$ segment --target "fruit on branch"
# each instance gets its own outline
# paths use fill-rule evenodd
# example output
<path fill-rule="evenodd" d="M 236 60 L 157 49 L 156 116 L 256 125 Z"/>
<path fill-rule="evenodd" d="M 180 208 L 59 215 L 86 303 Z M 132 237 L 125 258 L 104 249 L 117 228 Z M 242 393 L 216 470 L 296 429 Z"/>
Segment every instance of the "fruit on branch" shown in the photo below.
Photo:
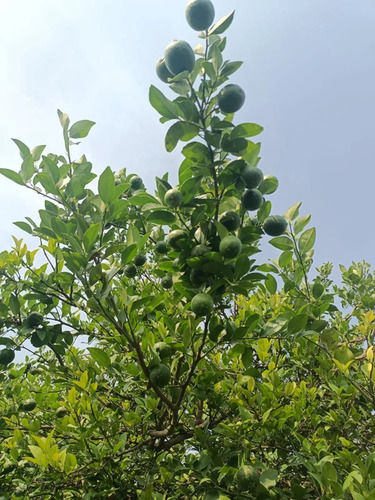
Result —
<path fill-rule="evenodd" d="M 210 0 L 191 0 L 187 5 L 185 13 L 187 21 L 191 28 L 197 31 L 207 30 L 213 22 L 215 15 L 215 11 L 214 6 Z"/>
<path fill-rule="evenodd" d="M 164 364 L 160 363 L 151 369 L 150 374 L 150 379 L 153 384 L 159 387 L 163 387 L 165 386 L 169 383 L 171 374 L 169 368 Z"/>
<path fill-rule="evenodd" d="M 165 63 L 165 58 L 161 58 L 157 61 L 156 66 L 156 71 L 157 75 L 163 82 L 168 83 L 168 78 L 173 78 L 173 74 L 169 71 Z"/>
<path fill-rule="evenodd" d="M 31 399 L 27 399 L 19 407 L 21 411 L 27 411 L 25 412 L 33 411 L 36 407 L 37 405 L 35 400 Z"/>
<path fill-rule="evenodd" d="M 167 47 L 165 53 L 165 63 L 168 70 L 174 75 L 176 75 L 184 71 L 188 71 L 189 73 L 193 70 L 195 63 L 195 56 L 193 50 L 189 44 L 185 41 L 181 40 L 173 40 Z"/>
<path fill-rule="evenodd" d="M 212 310 L 214 305 L 213 300 L 211 296 L 205 293 L 198 293 L 198 294 L 194 296 L 191 302 L 191 308 L 194 313 L 198 316 L 205 316 L 209 314 Z"/>
<path fill-rule="evenodd" d="M 165 289 L 169 289 L 173 286 L 173 282 L 172 277 L 171 275 L 165 275 L 161 280 L 161 286 Z"/>
<path fill-rule="evenodd" d="M 181 250 L 181 249 L 185 242 L 187 237 L 187 235 L 184 231 L 180 229 L 177 229 L 170 232 L 167 239 L 167 242 L 169 246 L 176 250 Z"/>
<path fill-rule="evenodd" d="M 180 206 L 182 202 L 182 194 L 177 188 L 173 188 L 168 190 L 165 194 L 164 198 L 164 202 L 168 207 L 172 208 L 176 208 Z"/>
<path fill-rule="evenodd" d="M 135 265 L 131 264 L 130 264 L 126 266 L 124 270 L 124 274 L 129 278 L 133 278 L 135 277 L 137 273 L 137 269 Z"/>
<path fill-rule="evenodd" d="M 242 244 L 239 238 L 232 235 L 228 235 L 221 240 L 219 247 L 220 254 L 224 257 L 230 259 L 237 257 L 240 253 L 242 249 Z"/>
<path fill-rule="evenodd" d="M 158 241 L 155 246 L 155 252 L 159 254 L 164 254 L 168 253 L 167 243 L 164 241 Z"/>
<path fill-rule="evenodd" d="M 172 355 L 173 350 L 171 345 L 170 345 L 165 342 L 159 342 L 154 345 L 156 351 L 161 359 L 168 358 Z"/>
<path fill-rule="evenodd" d="M 6 349 L 4 349 L 0 350 L 0 365 L 4 365 L 5 366 L 11 363 L 14 359 L 15 358 L 15 354 L 13 350 L 4 348 Z"/>
<path fill-rule="evenodd" d="M 241 221 L 239 216 L 236 212 L 232 211 L 225 211 L 220 217 L 219 222 L 225 226 L 228 231 L 234 231 L 239 228 Z"/>
<path fill-rule="evenodd" d="M 43 317 L 40 313 L 36 312 L 32 312 L 26 319 L 26 326 L 29 328 L 33 328 L 39 326 L 43 321 Z"/>
<path fill-rule="evenodd" d="M 144 265 L 146 263 L 147 259 L 145 255 L 143 254 L 139 254 L 135 256 L 133 261 L 135 265 L 135 266 L 140 267 Z"/>
<path fill-rule="evenodd" d="M 273 215 L 266 218 L 263 225 L 263 230 L 264 228 L 265 233 L 271 236 L 279 236 L 286 232 L 287 226 L 287 222 L 285 218 L 281 216 L 277 215 Z"/>
<path fill-rule="evenodd" d="M 143 183 L 142 179 L 138 176 L 133 176 L 130 181 L 131 188 L 134 190 L 142 189 Z"/>
<path fill-rule="evenodd" d="M 55 412 L 57 418 L 62 418 L 68 414 L 70 412 L 64 407 L 59 407 L 58 409 L 57 407 L 56 414 Z"/>
<path fill-rule="evenodd" d="M 241 491 L 248 491 L 258 485 L 259 480 L 259 476 L 255 468 L 251 466 L 245 466 L 240 467 L 238 471 L 236 476 L 238 489 Z"/>
<path fill-rule="evenodd" d="M 263 196 L 261 192 L 259 190 L 255 189 L 249 189 L 244 192 L 244 193 L 242 197 L 242 205 L 245 210 L 255 210 L 259 209 L 263 202 Z"/>
<path fill-rule="evenodd" d="M 209 252 L 210 252 L 210 248 L 203 244 L 198 244 L 192 249 L 191 254 L 194 257 L 199 257 L 204 255 Z"/>
<path fill-rule="evenodd" d="M 244 169 L 241 173 L 241 177 L 242 177 L 247 187 L 251 189 L 256 188 L 260 185 L 264 178 L 263 173 L 259 168 L 250 166 L 251 165 L 246 165 Z"/>
<path fill-rule="evenodd" d="M 241 108 L 244 103 L 245 99 L 245 93 L 241 87 L 235 84 L 228 84 L 219 92 L 218 97 L 218 105 L 221 112 L 225 114 L 233 113 L 237 111 Z"/>

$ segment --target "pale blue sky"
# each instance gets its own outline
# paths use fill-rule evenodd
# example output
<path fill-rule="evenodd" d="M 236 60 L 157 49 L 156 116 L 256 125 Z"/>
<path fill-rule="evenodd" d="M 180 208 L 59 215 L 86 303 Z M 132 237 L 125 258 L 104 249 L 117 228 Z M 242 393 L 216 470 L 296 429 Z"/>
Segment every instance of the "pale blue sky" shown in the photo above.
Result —
<path fill-rule="evenodd" d="M 228 32 L 226 58 L 245 61 L 244 65 L 231 79 L 243 87 L 247 95 L 246 103 L 237 115 L 237 121 L 254 121 L 264 126 L 261 169 L 279 177 L 280 188 L 272 197 L 274 213 L 282 213 L 296 201 L 303 201 L 302 212 L 311 213 L 318 232 L 315 265 L 328 260 L 347 265 L 353 260 L 365 259 L 374 264 L 375 251 L 374 218 L 375 151 L 374 130 L 375 102 L 375 0 L 215 0 L 217 18 L 236 8 L 235 20 Z M 171 39 L 185 39 L 194 46 L 199 41 L 184 19 L 185 0 L 139 0 L 135 2 L 115 0 L 1 0 L 0 5 L 0 167 L 19 168 L 18 151 L 9 138 L 16 136 L 28 145 L 46 144 L 50 152 L 64 152 L 56 109 L 60 108 L 69 114 L 73 121 L 86 118 L 98 122 L 76 154 L 85 152 L 99 174 L 108 164 L 117 169 L 124 166 L 142 176 L 148 187 L 153 188 L 155 176 L 169 171 L 174 181 L 181 158 L 178 150 L 168 155 L 163 146 L 166 125 L 159 124 L 157 114 L 148 103 L 148 88 L 151 83 L 167 90 L 154 73 L 155 63 Z M 6 249 L 11 243 L 10 235 L 25 236 L 11 222 L 36 213 L 42 202 L 4 178 L 0 178 L 0 249 Z"/>

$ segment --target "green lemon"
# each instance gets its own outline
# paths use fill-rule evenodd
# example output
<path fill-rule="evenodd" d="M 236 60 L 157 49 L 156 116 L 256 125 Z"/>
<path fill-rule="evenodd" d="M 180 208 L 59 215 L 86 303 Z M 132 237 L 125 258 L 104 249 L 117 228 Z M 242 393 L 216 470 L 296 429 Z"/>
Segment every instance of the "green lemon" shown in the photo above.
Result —
<path fill-rule="evenodd" d="M 167 342 L 159 342 L 154 345 L 155 349 L 161 359 L 168 358 L 172 355 L 173 351 L 173 349 L 171 345 L 166 343 Z"/>
<path fill-rule="evenodd" d="M 263 180 L 263 173 L 259 168 L 250 166 L 251 165 L 246 165 L 242 172 L 241 171 L 241 175 L 246 184 L 247 188 L 257 188 Z"/>
<path fill-rule="evenodd" d="M 263 196 L 261 192 L 259 190 L 255 189 L 249 189 L 244 192 L 244 193 L 242 197 L 242 205 L 245 210 L 255 210 L 259 209 L 263 202 Z"/>
<path fill-rule="evenodd" d="M 153 384 L 159 387 L 163 387 L 167 385 L 169 383 L 171 374 L 169 369 L 167 365 L 161 364 L 157 364 L 150 372 L 150 378 Z"/>
<path fill-rule="evenodd" d="M 196 245 L 192 250 L 191 254 L 193 257 L 197 257 L 202 256 L 209 252 L 210 252 L 210 248 L 203 244 L 198 244 L 200 245 Z"/>
<path fill-rule="evenodd" d="M 159 254 L 164 254 L 168 253 L 167 243 L 164 241 L 160 241 L 156 243 L 155 248 L 155 252 Z"/>
<path fill-rule="evenodd" d="M 43 317 L 40 313 L 36 312 L 32 312 L 26 319 L 26 326 L 29 328 L 33 328 L 40 325 L 43 321 Z"/>
<path fill-rule="evenodd" d="M 198 293 L 198 294 L 194 296 L 191 302 L 191 308 L 194 313 L 198 316 L 204 316 L 208 314 L 212 311 L 214 305 L 213 300 L 211 296 L 205 293 Z"/>
<path fill-rule="evenodd" d="M 170 289 L 173 285 L 173 283 L 172 276 L 168 275 L 165 275 L 161 280 L 161 286 L 165 289 Z"/>
<path fill-rule="evenodd" d="M 177 229 L 170 232 L 167 238 L 167 242 L 169 246 L 176 250 L 180 250 L 182 248 L 187 237 L 187 235 L 183 230 Z"/>
<path fill-rule="evenodd" d="M 211 25 L 214 19 L 215 15 L 215 10 L 213 5 L 210 0 L 191 0 L 187 5 L 185 13 L 187 21 L 191 28 L 197 31 L 207 30 Z"/>
<path fill-rule="evenodd" d="M 130 184 L 132 189 L 135 190 L 141 189 L 143 185 L 143 183 L 142 179 L 138 176 L 133 176 L 130 180 Z"/>
<path fill-rule="evenodd" d="M 168 207 L 172 208 L 176 208 L 180 206 L 182 202 L 182 193 L 176 188 L 175 188 L 168 190 L 165 194 L 164 198 L 164 202 Z"/>
<path fill-rule="evenodd" d="M 236 212 L 232 211 L 225 211 L 220 217 L 219 222 L 225 226 L 228 230 L 229 231 L 234 231 L 239 228 L 241 221 L 240 217 L 239 216 Z"/>
<path fill-rule="evenodd" d="M 3 349 L 1 350 L 0 351 L 0 365 L 4 365 L 5 366 L 9 364 L 14 360 L 15 356 L 15 354 L 13 350 L 9 349 Z"/>
<path fill-rule="evenodd" d="M 139 254 L 135 256 L 133 261 L 135 265 L 135 266 L 139 267 L 143 266 L 146 262 L 147 259 L 145 255 L 143 254 Z"/>
<path fill-rule="evenodd" d="M 241 466 L 237 472 L 237 483 L 239 491 L 248 491 L 257 485 L 259 481 L 259 476 L 256 470 L 251 466 Z"/>
<path fill-rule="evenodd" d="M 65 407 L 61 406 L 62 407 L 57 408 L 56 413 L 55 413 L 57 418 L 62 418 L 68 414 L 69 412 Z"/>
<path fill-rule="evenodd" d="M 20 406 L 20 410 L 28 412 L 29 411 L 33 411 L 36 407 L 36 401 L 32 399 L 26 399 Z"/>
<path fill-rule="evenodd" d="M 241 108 L 244 103 L 245 99 L 245 94 L 242 88 L 235 84 L 229 84 L 220 91 L 218 95 L 218 105 L 221 112 L 225 114 L 233 113 L 237 111 Z"/>
<path fill-rule="evenodd" d="M 124 274 L 129 278 L 133 278 L 136 276 L 137 272 L 136 266 L 132 264 L 130 264 L 126 266 L 124 270 Z"/>
<path fill-rule="evenodd" d="M 242 244 L 239 238 L 232 235 L 228 235 L 221 240 L 219 247 L 220 252 L 223 257 L 231 259 L 237 257 L 240 253 L 242 249 Z"/>
<path fill-rule="evenodd" d="M 185 41 L 179 40 L 173 40 L 167 47 L 165 53 L 165 63 L 168 70 L 174 75 L 176 75 L 184 71 L 188 71 L 189 73 L 193 70 L 195 63 L 195 56 L 193 50 L 189 44 Z"/>
<path fill-rule="evenodd" d="M 162 58 L 157 61 L 156 66 L 156 71 L 157 75 L 163 82 L 168 83 L 168 79 L 173 77 L 173 76 L 168 69 L 165 63 L 165 60 L 166 59 Z"/>
<path fill-rule="evenodd" d="M 273 215 L 266 218 L 263 225 L 263 230 L 264 228 L 265 233 L 271 236 L 279 236 L 286 232 L 287 226 L 287 222 L 285 218 L 281 216 L 277 215 Z"/>

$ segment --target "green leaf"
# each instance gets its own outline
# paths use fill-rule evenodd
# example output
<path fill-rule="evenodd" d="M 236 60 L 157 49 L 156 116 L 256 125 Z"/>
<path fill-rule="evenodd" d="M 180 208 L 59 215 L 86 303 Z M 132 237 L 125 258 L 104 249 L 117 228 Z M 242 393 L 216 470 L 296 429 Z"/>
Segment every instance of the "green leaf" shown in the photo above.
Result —
<path fill-rule="evenodd" d="M 157 111 L 164 117 L 169 119 L 178 118 L 178 110 L 176 105 L 171 101 L 164 96 L 162 92 L 152 85 L 151 84 L 149 91 L 149 99 L 150 103 L 154 108 Z"/>
<path fill-rule="evenodd" d="M 274 247 L 284 251 L 293 249 L 294 247 L 293 241 L 287 236 L 280 236 L 278 237 L 273 238 L 268 242 Z"/>
<path fill-rule="evenodd" d="M 96 241 L 99 234 L 101 230 L 102 226 L 100 223 L 96 223 L 89 226 L 89 227 L 84 234 L 83 239 L 83 243 L 86 250 L 86 251 L 90 251 L 92 247 Z"/>
<path fill-rule="evenodd" d="M 267 489 L 269 489 L 275 486 L 277 481 L 278 475 L 278 471 L 273 469 L 269 469 L 262 472 L 262 473 L 259 480 L 262 485 Z"/>
<path fill-rule="evenodd" d="M 270 201 L 268 200 L 264 202 L 263 202 L 260 208 L 258 209 L 257 214 L 257 218 L 259 222 L 260 223 L 264 222 L 264 221 L 269 215 L 271 211 L 272 205 Z"/>
<path fill-rule="evenodd" d="M 25 182 L 27 182 L 33 175 L 35 171 L 33 158 L 30 154 L 23 161 L 21 165 L 21 175 Z"/>
<path fill-rule="evenodd" d="M 31 154 L 30 150 L 22 141 L 13 138 L 12 140 L 17 146 L 19 150 L 21 158 L 24 159 L 30 156 Z"/>
<path fill-rule="evenodd" d="M 166 210 L 155 210 L 151 212 L 150 212 L 146 218 L 148 222 L 152 222 L 158 224 L 166 225 L 170 225 L 174 223 L 176 219 L 175 215 L 173 213 Z"/>
<path fill-rule="evenodd" d="M 301 253 L 305 253 L 309 251 L 309 250 L 313 248 L 316 238 L 316 230 L 315 228 L 311 228 L 302 233 L 301 235 L 298 242 L 298 246 Z"/>
<path fill-rule="evenodd" d="M 234 128 L 231 133 L 231 138 L 233 139 L 239 137 L 250 137 L 255 136 L 259 134 L 264 130 L 263 127 L 255 123 L 242 123 Z"/>
<path fill-rule="evenodd" d="M 222 67 L 220 74 L 221 77 L 227 77 L 235 72 L 242 66 L 243 62 L 241 61 L 225 61 Z"/>
<path fill-rule="evenodd" d="M 34 161 L 35 162 L 40 160 L 41 155 L 43 152 L 46 146 L 44 145 L 40 145 L 35 147 L 34 147 L 31 152 L 32 157 Z"/>
<path fill-rule="evenodd" d="M 16 172 L 12 170 L 8 169 L 0 168 L 0 174 L 4 175 L 4 176 L 20 185 L 25 185 L 25 184 L 21 176 Z"/>
<path fill-rule="evenodd" d="M 264 283 L 266 288 L 271 294 L 275 294 L 277 290 L 277 282 L 275 278 L 270 274 L 269 273 L 266 277 L 266 278 Z"/>
<path fill-rule="evenodd" d="M 279 184 L 277 178 L 273 176 L 269 175 L 264 175 L 264 179 L 258 188 L 259 192 L 260 190 L 262 194 L 271 194 L 277 190 Z"/>
<path fill-rule="evenodd" d="M 20 312 L 20 304 L 19 300 L 17 296 L 13 294 L 12 293 L 9 299 L 9 306 L 11 310 L 14 315 L 18 315 Z"/>
<path fill-rule="evenodd" d="M 196 163 L 205 164 L 209 163 L 210 159 L 210 151 L 206 146 L 199 142 L 192 142 L 185 146 L 182 150 L 182 154 L 187 158 Z"/>
<path fill-rule="evenodd" d="M 95 122 L 88 120 L 81 120 L 76 122 L 71 126 L 69 130 L 69 134 L 70 138 L 76 139 L 85 137 L 89 134 L 90 130 L 95 123 Z"/>
<path fill-rule="evenodd" d="M 32 229 L 30 225 L 23 221 L 16 221 L 18 222 L 14 222 L 13 224 L 21 229 L 26 232 L 30 234 L 32 234 Z"/>
<path fill-rule="evenodd" d="M 114 200 L 115 192 L 115 182 L 114 175 L 110 167 L 107 167 L 102 173 L 99 178 L 98 185 L 98 189 L 100 197 L 103 201 L 107 204 Z"/>
<path fill-rule="evenodd" d="M 284 216 L 288 221 L 292 221 L 293 220 L 297 217 L 299 213 L 299 209 L 302 203 L 303 202 L 298 202 L 293 205 L 285 212 Z"/>
<path fill-rule="evenodd" d="M 313 287 L 312 288 L 313 297 L 316 299 L 317 299 L 323 294 L 324 290 L 324 288 L 322 284 L 320 283 L 314 283 Z"/>
<path fill-rule="evenodd" d="M 305 215 L 307 216 L 303 216 L 298 219 L 297 220 L 294 225 L 294 233 L 297 234 L 303 230 L 305 226 L 309 223 L 311 219 L 311 215 Z"/>
<path fill-rule="evenodd" d="M 147 204 L 155 204 L 160 205 L 160 202 L 156 198 L 149 194 L 145 192 L 144 192 L 133 195 L 129 199 L 129 203 L 133 205 L 139 206 L 143 206 Z"/>
<path fill-rule="evenodd" d="M 92 347 L 87 349 L 90 353 L 92 357 L 101 367 L 108 368 L 111 364 L 110 358 L 109 357 L 107 353 L 103 350 L 95 347 Z"/>
<path fill-rule="evenodd" d="M 296 333 L 304 329 L 305 328 L 307 323 L 308 317 L 306 314 L 299 314 L 295 316 L 288 322 L 288 333 Z"/>
<path fill-rule="evenodd" d="M 170 152 L 174 150 L 179 140 L 183 141 L 187 141 L 191 139 L 196 136 L 199 132 L 199 126 L 185 122 L 176 122 L 171 126 L 167 132 L 165 139 L 165 146 L 167 151 Z"/>
<path fill-rule="evenodd" d="M 70 120 L 69 116 L 65 113 L 58 109 L 57 111 L 60 123 L 63 128 L 67 130 L 68 126 L 69 126 Z"/>
<path fill-rule="evenodd" d="M 280 254 L 278 261 L 280 267 L 285 267 L 289 265 L 293 258 L 293 252 L 288 250 Z"/>
<path fill-rule="evenodd" d="M 209 36 L 214 34 L 218 35 L 223 33 L 231 24 L 232 23 L 235 11 L 233 10 L 232 12 L 222 18 L 209 30 L 208 34 Z"/>
<path fill-rule="evenodd" d="M 138 248 L 136 243 L 131 243 L 133 244 L 128 245 L 122 253 L 121 256 L 121 263 L 125 265 L 129 263 L 133 260 L 136 255 L 138 251 Z"/>

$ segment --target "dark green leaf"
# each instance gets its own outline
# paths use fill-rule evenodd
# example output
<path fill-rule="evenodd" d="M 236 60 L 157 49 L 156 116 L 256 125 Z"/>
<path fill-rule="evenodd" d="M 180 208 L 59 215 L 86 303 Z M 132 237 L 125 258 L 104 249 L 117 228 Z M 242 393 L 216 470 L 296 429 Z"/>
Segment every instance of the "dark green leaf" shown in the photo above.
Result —
<path fill-rule="evenodd" d="M 107 353 L 103 350 L 95 347 L 92 347 L 87 349 L 90 353 L 92 357 L 101 367 L 108 368 L 111 364 L 110 358 L 109 357 Z"/>
<path fill-rule="evenodd" d="M 288 332 L 291 333 L 296 333 L 304 329 L 305 328 L 307 323 L 308 317 L 306 314 L 298 314 L 288 321 Z"/>
<path fill-rule="evenodd" d="M 24 231 L 30 234 L 32 234 L 32 229 L 30 225 L 25 222 L 21 221 L 17 221 L 17 222 L 12 223 Z"/>
<path fill-rule="evenodd" d="M 183 141 L 187 141 L 191 139 L 196 136 L 199 132 L 199 127 L 193 124 L 186 122 L 176 122 L 171 126 L 167 132 L 165 139 L 165 143 L 166 149 L 169 152 L 173 151 L 177 144 L 179 140 Z"/>
<path fill-rule="evenodd" d="M 148 214 L 146 218 L 148 222 L 152 222 L 158 224 L 166 225 L 170 225 L 174 223 L 176 219 L 175 215 L 173 213 L 166 210 L 154 210 Z"/>
<path fill-rule="evenodd" d="M 243 123 L 235 127 L 231 133 L 231 138 L 233 139 L 239 137 L 250 137 L 255 136 L 259 134 L 264 130 L 263 127 L 257 124 L 253 123 Z"/>
<path fill-rule="evenodd" d="M 276 177 L 270 175 L 266 175 L 265 174 L 264 179 L 258 188 L 261 193 L 264 194 L 271 194 L 277 190 L 278 186 L 278 181 Z"/>
<path fill-rule="evenodd" d="M 115 188 L 115 182 L 114 175 L 110 167 L 107 167 L 102 173 L 99 178 L 98 185 L 99 194 L 102 200 L 107 204 L 114 200 Z"/>

